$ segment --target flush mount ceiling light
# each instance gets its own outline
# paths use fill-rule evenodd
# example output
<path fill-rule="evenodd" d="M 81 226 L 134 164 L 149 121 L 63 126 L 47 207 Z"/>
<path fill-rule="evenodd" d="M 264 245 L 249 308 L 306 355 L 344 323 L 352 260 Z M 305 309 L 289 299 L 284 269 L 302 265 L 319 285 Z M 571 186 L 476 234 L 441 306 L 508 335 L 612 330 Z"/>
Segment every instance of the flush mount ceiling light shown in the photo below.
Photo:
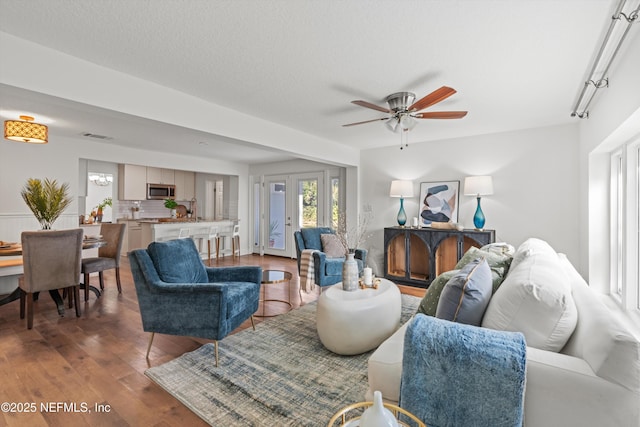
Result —
<path fill-rule="evenodd" d="M 621 0 L 611 18 L 611 22 L 607 32 L 593 64 L 587 76 L 577 101 L 571 113 L 571 117 L 588 118 L 589 114 L 588 108 L 599 89 L 605 88 L 609 86 L 609 69 L 633 24 L 640 21 L 640 2 L 637 0 Z M 623 11 L 625 8 L 627 12 Z"/>
<path fill-rule="evenodd" d="M 47 126 L 33 122 L 34 118 L 30 116 L 21 115 L 20 118 L 23 121 L 11 120 L 6 120 L 4 123 L 4 138 L 10 140 L 20 142 L 38 144 L 46 144 L 48 141 L 48 130 Z"/>
<path fill-rule="evenodd" d="M 361 100 L 352 101 L 353 104 L 390 114 L 389 116 L 376 119 L 342 125 L 346 127 L 383 120 L 388 129 L 394 132 L 400 132 L 401 136 L 401 150 L 408 145 L 408 132 L 414 128 L 418 122 L 416 119 L 460 119 L 467 115 L 467 111 L 420 112 L 427 108 L 446 99 L 457 92 L 456 90 L 446 86 L 443 86 L 415 102 L 415 94 L 408 92 L 400 92 L 389 95 L 385 99 L 388 105 L 388 108 L 383 107 Z"/>

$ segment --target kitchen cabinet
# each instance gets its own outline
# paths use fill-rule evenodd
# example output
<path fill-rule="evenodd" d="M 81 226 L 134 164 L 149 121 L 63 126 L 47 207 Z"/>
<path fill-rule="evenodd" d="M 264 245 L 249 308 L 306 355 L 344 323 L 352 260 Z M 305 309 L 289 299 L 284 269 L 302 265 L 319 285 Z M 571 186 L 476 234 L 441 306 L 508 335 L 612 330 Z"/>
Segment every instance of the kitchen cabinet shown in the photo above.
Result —
<path fill-rule="evenodd" d="M 451 270 L 468 249 L 473 246 L 480 247 L 495 241 L 495 230 L 462 230 L 423 228 L 390 227 L 384 229 L 384 270 L 385 278 L 398 283 L 417 287 L 428 288 L 433 279 L 443 272 Z"/>
<path fill-rule="evenodd" d="M 175 171 L 172 169 L 161 168 L 151 167 L 146 167 L 146 182 L 154 184 L 168 184 L 175 185 Z"/>
<path fill-rule="evenodd" d="M 137 249 L 146 248 L 146 245 L 142 245 L 142 228 L 141 223 L 135 220 L 122 219 L 118 219 L 117 223 L 125 223 L 126 225 L 125 233 L 123 239 L 121 256 L 126 256 L 128 252 Z"/>
<path fill-rule="evenodd" d="M 118 164 L 118 200 L 146 200 L 147 168 L 144 166 L 125 164 Z"/>
<path fill-rule="evenodd" d="M 175 181 L 176 191 L 175 196 L 176 200 L 185 201 L 189 201 L 195 197 L 195 172 L 175 170 Z"/>

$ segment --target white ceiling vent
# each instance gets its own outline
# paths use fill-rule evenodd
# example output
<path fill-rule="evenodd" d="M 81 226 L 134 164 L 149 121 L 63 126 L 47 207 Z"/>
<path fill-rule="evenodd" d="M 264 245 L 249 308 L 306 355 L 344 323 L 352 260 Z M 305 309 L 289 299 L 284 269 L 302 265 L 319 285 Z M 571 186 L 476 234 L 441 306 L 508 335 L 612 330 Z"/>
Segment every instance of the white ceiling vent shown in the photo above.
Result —
<path fill-rule="evenodd" d="M 84 132 L 80 134 L 82 135 L 82 136 L 96 139 L 105 140 L 110 140 L 114 139 L 112 137 L 96 134 L 91 133 L 87 132 Z"/>

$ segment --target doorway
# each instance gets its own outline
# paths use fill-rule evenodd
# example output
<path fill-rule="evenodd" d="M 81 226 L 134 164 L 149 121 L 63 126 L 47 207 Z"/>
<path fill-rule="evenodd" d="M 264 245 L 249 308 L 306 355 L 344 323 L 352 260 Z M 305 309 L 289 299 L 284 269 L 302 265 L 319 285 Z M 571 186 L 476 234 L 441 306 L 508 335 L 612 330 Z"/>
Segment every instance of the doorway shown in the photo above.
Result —
<path fill-rule="evenodd" d="M 301 174 L 265 176 L 263 189 L 264 205 L 264 222 L 262 236 L 264 254 L 289 257 L 296 257 L 293 235 L 294 231 L 304 227 L 316 227 L 325 224 L 325 199 L 323 177 L 323 172 Z"/>
<path fill-rule="evenodd" d="M 292 207 L 290 201 L 291 177 L 282 175 L 265 177 L 264 183 L 265 215 L 265 225 L 263 229 L 262 237 L 265 254 L 291 257 L 290 239 L 287 238 L 288 232 L 291 228 Z"/>

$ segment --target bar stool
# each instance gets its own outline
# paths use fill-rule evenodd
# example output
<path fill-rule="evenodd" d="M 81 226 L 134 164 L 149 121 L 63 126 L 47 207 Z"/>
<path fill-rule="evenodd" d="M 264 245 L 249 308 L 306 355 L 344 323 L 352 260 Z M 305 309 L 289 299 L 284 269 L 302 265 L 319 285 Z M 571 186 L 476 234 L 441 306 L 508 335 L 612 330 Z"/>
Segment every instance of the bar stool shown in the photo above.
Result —
<path fill-rule="evenodd" d="M 190 236 L 190 229 L 188 228 L 180 228 L 177 237 L 176 235 L 172 235 L 156 238 L 156 241 L 161 242 L 161 241 L 165 241 L 177 239 L 189 238 Z"/>
<path fill-rule="evenodd" d="M 200 250 L 201 244 L 205 239 L 207 242 L 207 252 L 209 263 L 211 262 L 211 246 L 212 240 L 215 244 L 216 253 L 216 258 L 220 257 L 219 256 L 219 249 L 220 245 L 219 240 L 218 227 L 212 226 L 205 232 L 192 234 L 191 238 L 198 241 L 198 250 Z"/>
<path fill-rule="evenodd" d="M 233 225 L 232 230 L 219 233 L 219 239 L 225 239 L 224 244 L 225 250 L 224 248 L 223 254 L 227 251 L 227 247 L 226 238 L 229 238 L 231 245 L 231 253 L 232 257 L 236 257 L 236 252 L 238 257 L 240 256 L 240 242 L 239 225 Z"/>

